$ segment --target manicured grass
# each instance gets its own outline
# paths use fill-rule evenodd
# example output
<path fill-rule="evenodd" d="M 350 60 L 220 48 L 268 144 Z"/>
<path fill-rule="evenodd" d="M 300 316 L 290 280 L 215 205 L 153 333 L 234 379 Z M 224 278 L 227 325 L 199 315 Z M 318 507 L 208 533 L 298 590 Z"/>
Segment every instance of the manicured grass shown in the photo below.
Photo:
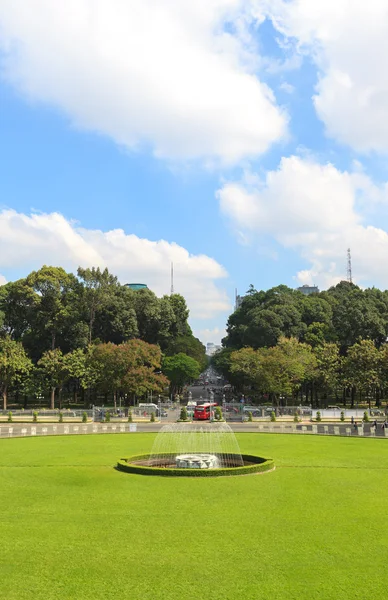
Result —
<path fill-rule="evenodd" d="M 242 452 L 275 458 L 276 471 L 261 475 L 218 478 L 159 478 L 122 473 L 113 468 L 119 458 L 150 451 L 155 434 L 126 434 L 93 436 L 11 439 L 0 441 L 0 597 L 9 600 L 93 599 L 256 600 L 382 598 L 386 596 L 385 570 L 388 553 L 388 520 L 386 512 L 388 493 L 388 440 L 286 435 L 242 434 L 238 436 Z"/>

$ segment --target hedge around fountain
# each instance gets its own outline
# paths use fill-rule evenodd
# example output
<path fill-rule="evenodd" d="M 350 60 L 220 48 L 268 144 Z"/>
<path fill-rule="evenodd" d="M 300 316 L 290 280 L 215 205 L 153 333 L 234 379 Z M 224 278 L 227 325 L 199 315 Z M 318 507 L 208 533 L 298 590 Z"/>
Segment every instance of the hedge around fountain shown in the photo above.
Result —
<path fill-rule="evenodd" d="M 120 459 L 117 464 L 117 470 L 135 474 L 180 477 L 215 477 L 220 476 L 243 475 L 267 472 L 275 469 L 274 460 L 252 455 L 241 455 L 244 462 L 252 463 L 243 466 L 222 468 L 218 469 L 199 469 L 175 468 L 148 466 L 136 464 L 137 461 L 143 461 L 149 459 L 151 455 L 146 454 Z"/>

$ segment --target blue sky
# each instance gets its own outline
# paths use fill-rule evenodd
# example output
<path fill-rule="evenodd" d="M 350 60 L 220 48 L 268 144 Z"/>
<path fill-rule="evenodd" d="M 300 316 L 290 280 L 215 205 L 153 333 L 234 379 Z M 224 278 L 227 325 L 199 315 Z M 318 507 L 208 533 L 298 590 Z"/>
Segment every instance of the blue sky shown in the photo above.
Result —
<path fill-rule="evenodd" d="M 236 289 L 243 294 L 251 283 L 261 290 L 283 283 L 295 288 L 302 283 L 316 283 L 323 289 L 345 277 L 346 249 L 351 246 L 355 279 L 360 285 L 387 286 L 384 264 L 388 258 L 386 160 L 388 145 L 388 76 L 377 66 L 386 47 L 388 12 L 383 1 L 377 0 L 352 12 L 348 0 L 288 1 L 199 0 L 195 5 L 185 0 L 136 0 L 132 3 L 103 0 L 96 6 L 84 0 L 66 2 L 4 0 L 0 7 L 0 282 L 16 279 L 45 264 L 60 264 L 74 272 L 78 266 L 105 265 L 123 281 L 142 281 L 159 295 L 169 292 L 170 262 L 174 262 L 175 290 L 184 294 L 191 310 L 191 325 L 202 341 L 220 342 Z"/>

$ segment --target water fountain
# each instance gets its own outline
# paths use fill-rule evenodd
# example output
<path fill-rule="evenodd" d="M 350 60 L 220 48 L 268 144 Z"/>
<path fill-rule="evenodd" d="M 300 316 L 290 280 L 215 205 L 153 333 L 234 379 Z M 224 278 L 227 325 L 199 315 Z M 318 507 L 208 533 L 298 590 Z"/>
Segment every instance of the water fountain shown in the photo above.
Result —
<path fill-rule="evenodd" d="M 223 422 L 211 422 L 207 423 L 173 423 L 165 425 L 158 434 L 153 445 L 148 464 L 152 466 L 159 466 L 164 467 L 212 469 L 243 466 L 243 461 L 238 443 L 234 433 L 229 425 Z"/>
<path fill-rule="evenodd" d="M 229 424 L 222 422 L 172 423 L 163 426 L 156 437 L 150 454 L 142 455 L 119 460 L 117 466 L 119 470 L 138 474 L 180 476 L 201 476 L 232 475 L 254 473 L 268 471 L 274 468 L 273 460 L 251 455 L 242 455 L 236 437 Z"/>

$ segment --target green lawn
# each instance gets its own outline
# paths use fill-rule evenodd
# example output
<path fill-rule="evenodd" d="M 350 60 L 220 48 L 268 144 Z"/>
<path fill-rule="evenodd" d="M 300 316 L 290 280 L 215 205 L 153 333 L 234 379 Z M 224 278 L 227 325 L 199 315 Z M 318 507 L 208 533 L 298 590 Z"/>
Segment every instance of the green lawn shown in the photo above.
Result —
<path fill-rule="evenodd" d="M 275 458 L 277 470 L 263 475 L 222 478 L 164 478 L 137 476 L 119 472 L 113 468 L 117 458 L 150 451 L 155 434 L 112 435 L 14 439 L 0 441 L 0 597 L 5 600 L 170 599 L 227 600 L 238 599 L 325 600 L 383 598 L 387 596 L 385 574 L 388 555 L 388 522 L 386 506 L 388 495 L 388 440 L 258 434 L 242 434 L 238 436 L 242 451 Z"/>

